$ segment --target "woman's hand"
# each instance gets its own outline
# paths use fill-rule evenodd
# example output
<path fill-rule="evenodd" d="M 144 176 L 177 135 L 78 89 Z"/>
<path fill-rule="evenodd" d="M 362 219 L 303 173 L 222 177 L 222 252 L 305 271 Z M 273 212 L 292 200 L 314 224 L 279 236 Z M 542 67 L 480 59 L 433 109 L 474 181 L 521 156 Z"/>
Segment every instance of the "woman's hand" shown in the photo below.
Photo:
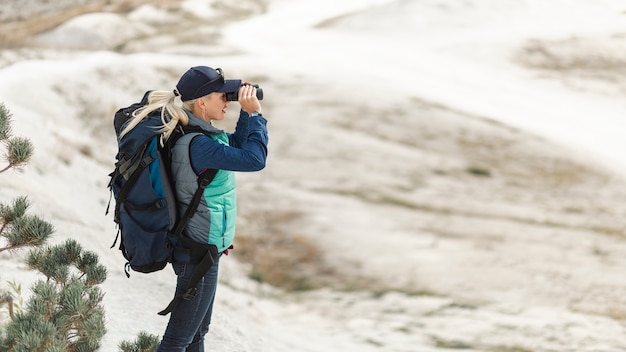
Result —
<path fill-rule="evenodd" d="M 262 113 L 262 108 L 259 100 L 256 95 L 256 88 L 251 85 L 251 82 L 245 80 L 239 90 L 238 100 L 243 110 L 248 113 L 257 112 L 260 114 Z"/>

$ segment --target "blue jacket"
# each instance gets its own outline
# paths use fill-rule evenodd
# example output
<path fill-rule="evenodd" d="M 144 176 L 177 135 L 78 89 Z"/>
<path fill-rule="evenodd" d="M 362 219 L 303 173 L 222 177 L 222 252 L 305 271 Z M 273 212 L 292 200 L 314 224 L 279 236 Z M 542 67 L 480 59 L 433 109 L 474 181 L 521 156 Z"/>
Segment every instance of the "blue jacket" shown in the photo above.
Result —
<path fill-rule="evenodd" d="M 211 138 L 200 136 L 192 141 L 190 150 L 193 169 L 198 175 L 206 168 L 234 171 L 258 171 L 264 168 L 267 155 L 268 134 L 266 127 L 267 120 L 261 116 L 255 117 L 248 117 L 247 113 L 242 110 L 233 134 L 225 133 L 228 138 L 228 145 L 218 142 Z M 211 125 L 189 113 L 190 121 L 196 122 L 207 130 L 223 132 L 216 129 Z"/>
<path fill-rule="evenodd" d="M 197 211 L 190 221 L 185 230 L 186 235 L 196 241 L 216 245 L 220 253 L 232 245 L 235 233 L 236 213 L 236 185 L 234 171 L 257 171 L 264 168 L 267 156 L 268 136 L 266 126 L 267 121 L 262 117 L 250 117 L 242 110 L 234 133 L 230 134 L 218 129 L 188 112 L 190 124 L 202 127 L 209 135 L 192 133 L 181 137 L 173 148 L 172 172 L 179 205 L 179 212 L 183 214 L 197 187 L 197 176 L 205 170 L 211 168 L 219 170 L 214 179 L 204 191 L 204 196 Z"/>

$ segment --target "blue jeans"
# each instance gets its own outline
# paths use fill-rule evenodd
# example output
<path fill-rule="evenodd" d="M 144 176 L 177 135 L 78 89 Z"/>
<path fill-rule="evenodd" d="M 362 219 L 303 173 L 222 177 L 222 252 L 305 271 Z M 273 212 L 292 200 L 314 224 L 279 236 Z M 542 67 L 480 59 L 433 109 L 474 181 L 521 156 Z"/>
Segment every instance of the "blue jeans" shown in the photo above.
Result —
<path fill-rule="evenodd" d="M 217 284 L 219 262 L 219 258 L 216 258 L 215 263 L 199 282 L 197 288 L 197 295 L 191 300 L 182 299 L 172 310 L 168 324 L 162 340 L 157 351 L 160 352 L 204 352 L 204 337 L 208 333 Z M 173 263 L 172 265 L 177 277 L 176 295 L 184 293 L 196 265 L 187 263 Z"/>

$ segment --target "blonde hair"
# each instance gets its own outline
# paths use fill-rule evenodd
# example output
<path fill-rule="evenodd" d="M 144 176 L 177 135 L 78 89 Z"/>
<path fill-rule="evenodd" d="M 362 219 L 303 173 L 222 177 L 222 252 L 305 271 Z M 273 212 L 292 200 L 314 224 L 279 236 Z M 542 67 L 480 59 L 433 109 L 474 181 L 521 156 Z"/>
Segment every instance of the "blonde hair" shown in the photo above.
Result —
<path fill-rule="evenodd" d="M 131 118 L 128 122 L 120 134 L 120 139 L 135 127 L 145 118 L 153 112 L 159 109 L 161 110 L 161 120 L 163 124 L 160 129 L 160 133 L 164 133 L 163 139 L 167 140 L 179 122 L 184 126 L 188 125 L 189 118 L 184 110 L 191 111 L 195 99 L 183 102 L 182 107 L 175 104 L 176 94 L 172 91 L 151 91 L 148 96 L 148 104 L 134 111 Z"/>

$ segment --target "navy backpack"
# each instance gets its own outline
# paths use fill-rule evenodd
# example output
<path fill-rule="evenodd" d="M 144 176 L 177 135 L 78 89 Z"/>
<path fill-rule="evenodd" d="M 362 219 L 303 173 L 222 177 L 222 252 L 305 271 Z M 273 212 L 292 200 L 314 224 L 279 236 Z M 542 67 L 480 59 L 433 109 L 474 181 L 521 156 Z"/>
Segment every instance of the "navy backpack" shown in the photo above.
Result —
<path fill-rule="evenodd" d="M 125 125 L 133 116 L 134 111 L 147 104 L 148 91 L 140 101 L 115 112 L 114 126 L 118 142 L 115 170 L 110 174 L 109 188 L 115 201 L 114 220 L 118 228 L 118 232 L 112 247 L 120 240 L 119 248 L 127 262 L 125 266 L 126 276 L 130 277 L 129 268 L 137 272 L 150 273 L 163 269 L 168 263 L 173 261 L 175 250 L 178 258 L 185 257 L 189 261 L 199 264 L 184 295 L 175 297 L 168 307 L 158 314 L 166 315 L 180 299 L 194 299 L 197 284 L 212 265 L 218 254 L 216 246 L 195 242 L 183 235 L 184 228 L 197 209 L 204 191 L 218 170 L 208 169 L 199 176 L 198 188 L 184 214 L 178 214 L 178 207 L 171 179 L 170 168 L 171 148 L 179 137 L 187 133 L 203 133 L 199 127 L 178 125 L 165 143 L 160 129 L 163 124 L 160 110 L 152 113 L 121 138 L 119 136 Z"/>

